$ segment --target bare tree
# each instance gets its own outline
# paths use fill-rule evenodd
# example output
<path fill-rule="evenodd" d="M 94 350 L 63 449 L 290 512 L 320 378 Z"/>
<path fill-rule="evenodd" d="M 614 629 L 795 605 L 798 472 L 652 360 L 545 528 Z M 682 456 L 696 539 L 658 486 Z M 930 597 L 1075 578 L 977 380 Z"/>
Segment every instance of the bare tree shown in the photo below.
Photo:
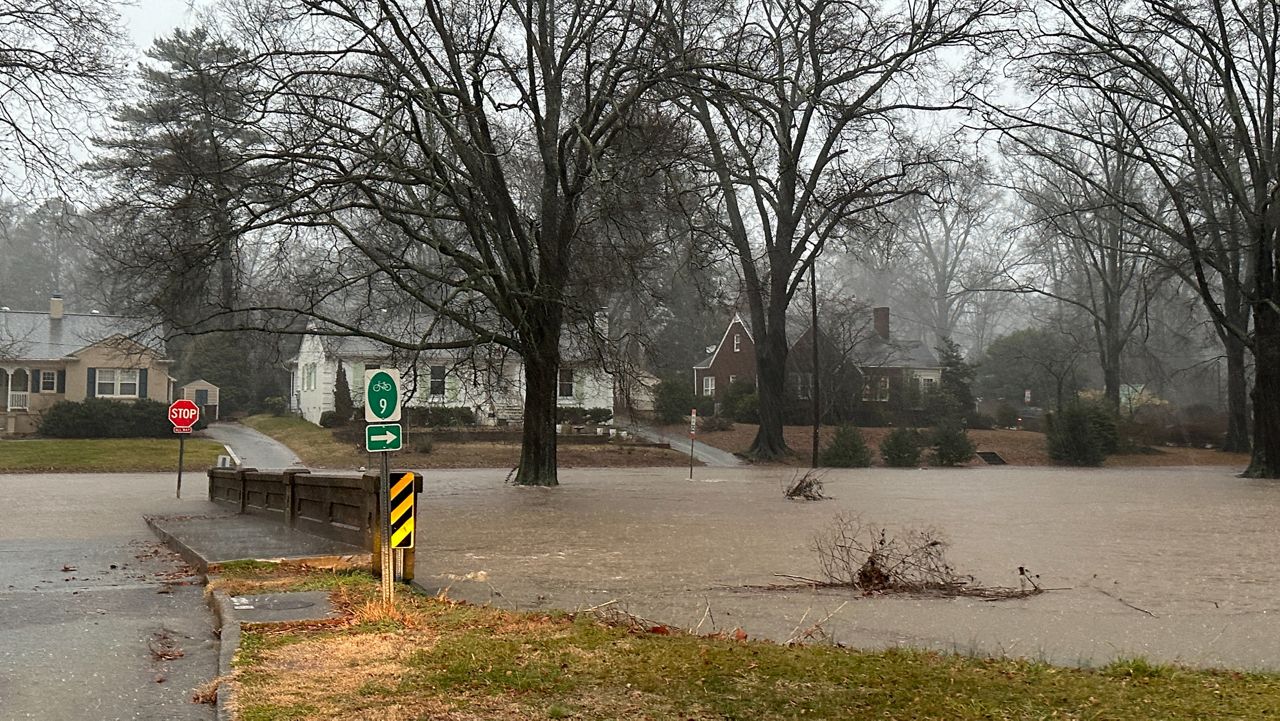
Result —
<path fill-rule="evenodd" d="M 610 183 L 638 167 L 634 148 L 682 142 L 679 137 L 644 115 L 642 104 L 651 86 L 675 74 L 680 63 L 668 57 L 662 14 L 654 6 L 632 1 L 490 0 L 468 3 L 386 0 L 301 0 L 282 9 L 275 3 L 249 3 L 241 15 L 244 34 L 259 37 L 261 64 L 275 81 L 263 126 L 277 158 L 294 172 L 279 192 L 288 200 L 263 209 L 260 225 L 307 247 L 306 253 L 323 265 L 294 280 L 298 300 L 280 304 L 322 322 L 326 332 L 365 335 L 395 348 L 413 351 L 495 343 L 519 354 L 524 364 L 524 435 L 517 484 L 556 485 L 556 397 L 564 328 L 591 322 L 596 310 L 578 301 L 591 298 L 580 262 L 608 219 L 592 215 L 593 204 L 611 193 Z M 351 315 L 357 305 L 395 310 L 396 327 Z"/>
<path fill-rule="evenodd" d="M 0 153 L 7 159 L 0 171 L 0 188 L 13 192 L 50 180 L 57 182 L 67 177 L 67 169 L 75 166 L 71 159 L 87 127 L 85 122 L 97 113 L 102 103 L 114 93 L 122 63 L 115 50 L 124 44 L 113 4 L 96 0 L 0 0 L 0 99 Z"/>
<path fill-rule="evenodd" d="M 957 56 L 985 52 L 1001 34 L 993 21 L 1013 11 L 1012 4 L 1003 0 L 933 1 L 901 5 L 869 0 L 746 0 L 728 5 L 711 27 L 717 70 L 703 73 L 677 102 L 698 122 L 705 137 L 707 173 L 723 207 L 724 235 L 739 264 L 756 345 L 761 427 L 747 454 L 758 459 L 772 459 L 789 453 L 782 434 L 787 351 L 787 309 L 821 251 L 858 214 L 883 207 L 913 191 L 919 168 L 935 160 L 901 133 L 900 124 L 912 112 L 951 106 L 954 96 L 931 98 L 929 75 L 945 75 L 947 67 L 937 59 L 944 48 Z M 963 94 L 974 82 L 972 63 L 962 62 L 950 78 L 954 94 Z"/>
<path fill-rule="evenodd" d="M 1039 39 L 1017 59 L 1040 98 L 1062 92 L 1089 93 L 1097 107 L 1104 108 L 1125 127 L 1124 141 L 1112 149 L 1144 167 L 1162 192 L 1164 203 L 1147 203 L 1100 184 L 1094 185 L 1129 216 L 1154 228 L 1185 254 L 1187 271 L 1210 314 L 1225 331 L 1249 345 L 1255 357 L 1253 455 L 1247 476 L 1280 477 L 1280 263 L 1276 262 L 1280 239 L 1280 159 L 1276 139 L 1280 111 L 1280 2 L 1265 0 L 1247 3 L 1146 1 L 1129 3 L 1105 3 L 1092 0 L 1052 0 L 1042 4 Z M 1216 273 L 1210 238 L 1203 232 L 1205 216 L 1194 192 L 1188 192 L 1186 179 L 1195 172 L 1204 173 L 1221 192 L 1223 205 L 1239 220 L 1238 238 L 1247 269 L 1239 289 L 1244 303 L 1251 308 L 1252 330 L 1241 325 L 1239 315 L 1228 312 L 1219 283 L 1234 283 L 1229 273 Z M 993 120 L 1001 128 L 1036 126 L 1080 139 L 1079 130 L 1033 112 L 1001 110 Z"/>

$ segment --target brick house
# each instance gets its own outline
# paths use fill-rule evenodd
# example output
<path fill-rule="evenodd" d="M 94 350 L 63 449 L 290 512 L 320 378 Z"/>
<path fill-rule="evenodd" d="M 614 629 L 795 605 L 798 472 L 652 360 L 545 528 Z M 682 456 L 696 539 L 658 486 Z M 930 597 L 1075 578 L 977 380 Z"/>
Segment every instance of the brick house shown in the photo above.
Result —
<path fill-rule="evenodd" d="M 700 397 L 711 397 L 717 404 L 722 400 L 730 384 L 737 381 L 744 381 L 755 385 L 757 381 L 755 347 L 750 325 L 739 313 L 734 315 L 718 344 L 707 348 L 708 357 L 693 367 L 693 378 L 695 393 Z"/>
<path fill-rule="evenodd" d="M 822 333 L 817 334 L 824 414 L 840 420 L 883 421 L 893 412 L 920 409 L 923 399 L 940 385 L 941 368 L 932 352 L 920 341 L 895 339 L 891 336 L 889 307 L 872 308 L 872 332 L 867 338 L 845 339 L 846 348 L 840 348 Z M 739 379 L 756 383 L 756 360 L 750 326 L 740 315 L 734 315 L 718 345 L 708 349 L 709 356 L 694 367 L 694 388 L 699 397 L 712 397 L 719 403 L 729 383 Z M 807 326 L 790 344 L 787 365 L 787 416 L 797 421 L 812 418 L 810 402 L 813 384 L 812 332 Z"/>
<path fill-rule="evenodd" d="M 172 361 L 165 358 L 162 341 L 136 321 L 118 316 L 65 312 L 61 296 L 53 296 L 48 312 L 0 309 L 0 435 L 22 435 L 36 432 L 42 412 L 59 401 L 81 401 L 94 397 L 128 401 L 146 398 L 166 402 L 172 399 L 173 379 L 168 375 Z"/>

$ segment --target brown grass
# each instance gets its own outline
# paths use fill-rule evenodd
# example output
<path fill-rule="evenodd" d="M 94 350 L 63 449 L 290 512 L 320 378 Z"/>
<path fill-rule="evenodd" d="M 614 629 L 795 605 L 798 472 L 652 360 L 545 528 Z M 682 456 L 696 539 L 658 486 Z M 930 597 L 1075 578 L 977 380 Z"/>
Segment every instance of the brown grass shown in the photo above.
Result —
<path fill-rule="evenodd" d="M 969 435 L 980 451 L 995 451 L 1010 465 L 1041 466 L 1053 465 L 1047 453 L 1044 434 L 1038 432 L 997 429 L 993 430 L 970 430 Z M 1109 467 L 1180 466 L 1246 466 L 1250 460 L 1247 454 L 1227 453 L 1209 449 L 1185 448 L 1159 448 L 1150 453 L 1113 455 L 1104 464 Z M 726 451 L 740 453 L 748 449 L 757 432 L 758 425 L 738 423 L 732 430 L 698 434 L 698 440 Z M 780 465 L 808 466 L 812 447 L 812 428 L 808 426 L 787 426 L 784 430 L 785 441 L 796 454 Z M 876 449 L 893 428 L 861 428 L 862 435 L 875 454 L 875 466 L 884 465 Z M 820 447 L 830 443 L 834 435 L 834 427 L 824 426 L 820 430 Z M 687 432 L 687 426 L 667 426 L 667 432 Z M 921 456 L 922 464 L 928 465 L 928 451 Z M 974 459 L 967 465 L 982 465 L 982 461 Z"/>

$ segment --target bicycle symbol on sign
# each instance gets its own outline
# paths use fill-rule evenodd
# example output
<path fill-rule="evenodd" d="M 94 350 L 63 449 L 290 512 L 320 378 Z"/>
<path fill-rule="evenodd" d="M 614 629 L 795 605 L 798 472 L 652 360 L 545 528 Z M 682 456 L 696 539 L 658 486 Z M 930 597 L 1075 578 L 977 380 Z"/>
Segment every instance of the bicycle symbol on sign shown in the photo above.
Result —
<path fill-rule="evenodd" d="M 384 381 L 379 381 L 371 384 L 371 389 L 376 392 L 388 392 L 393 390 L 394 386 L 390 382 Z"/>

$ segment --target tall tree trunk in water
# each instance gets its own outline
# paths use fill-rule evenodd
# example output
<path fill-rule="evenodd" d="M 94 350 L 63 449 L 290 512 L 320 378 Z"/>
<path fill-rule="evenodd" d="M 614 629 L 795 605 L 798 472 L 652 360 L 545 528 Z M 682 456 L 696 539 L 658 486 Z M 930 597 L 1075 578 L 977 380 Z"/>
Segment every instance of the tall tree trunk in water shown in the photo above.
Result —
<path fill-rule="evenodd" d="M 1223 339 L 1227 364 L 1227 405 L 1228 425 L 1223 451 L 1230 452 L 1249 452 L 1251 448 L 1248 429 L 1248 394 L 1245 363 L 1246 345 L 1241 339 L 1229 334 L 1224 334 Z"/>
<path fill-rule="evenodd" d="M 531 486 L 558 486 L 556 421 L 559 365 L 561 360 L 559 347 L 562 313 L 559 303 L 544 302 L 535 305 L 529 315 L 523 354 L 525 393 L 521 456 L 515 484 Z"/>
<path fill-rule="evenodd" d="M 756 333 L 757 374 L 760 422 L 757 435 L 747 453 L 754 460 L 772 460 L 781 458 L 792 453 L 785 442 L 783 404 L 785 397 L 785 383 L 787 354 L 785 304 L 770 306 L 767 319 L 762 312 L 758 317 L 753 312 L 753 321 L 758 329 Z"/>
<path fill-rule="evenodd" d="M 1257 478 L 1280 478 L 1280 310 L 1273 304 L 1276 300 L 1269 283 L 1263 283 L 1260 278 L 1259 284 L 1264 292 L 1259 293 L 1262 300 L 1255 305 L 1253 313 L 1254 326 L 1255 382 L 1253 393 L 1254 424 L 1252 458 L 1245 476 Z M 1259 269 L 1270 276 L 1271 268 Z"/>

